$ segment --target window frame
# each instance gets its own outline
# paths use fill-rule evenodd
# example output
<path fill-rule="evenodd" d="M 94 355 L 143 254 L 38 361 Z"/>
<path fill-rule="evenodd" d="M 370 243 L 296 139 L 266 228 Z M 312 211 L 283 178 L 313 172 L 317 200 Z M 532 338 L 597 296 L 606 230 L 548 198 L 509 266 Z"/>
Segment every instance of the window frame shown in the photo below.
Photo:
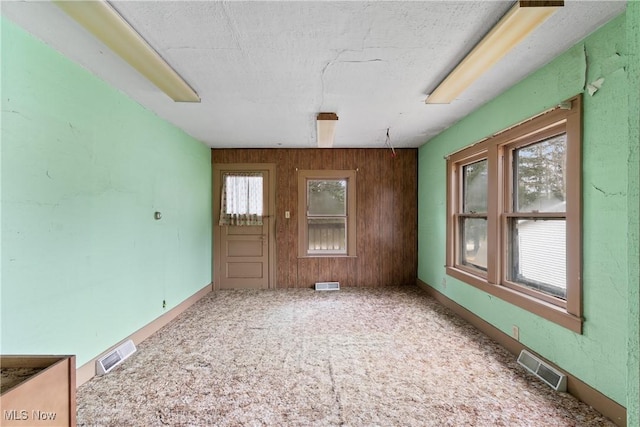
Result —
<path fill-rule="evenodd" d="M 356 170 L 298 170 L 298 258 L 329 258 L 352 257 L 356 256 Z M 346 205 L 346 253 L 327 253 L 325 254 L 308 252 L 308 215 L 307 182 L 310 180 L 347 180 Z"/>
<path fill-rule="evenodd" d="M 553 108 L 450 155 L 447 159 L 447 219 L 446 270 L 447 274 L 497 297 L 578 333 L 582 333 L 582 290 L 581 163 L 582 117 L 582 96 L 578 95 Z M 566 300 L 549 295 L 508 280 L 509 256 L 509 220 L 516 217 L 565 218 L 566 230 Z M 513 154 L 515 150 L 566 132 L 566 213 L 550 212 L 514 212 L 513 195 Z M 488 162 L 487 263 L 486 275 L 479 270 L 461 264 L 460 255 L 461 244 L 460 213 L 463 195 L 461 174 L 464 166 L 486 158 Z"/>

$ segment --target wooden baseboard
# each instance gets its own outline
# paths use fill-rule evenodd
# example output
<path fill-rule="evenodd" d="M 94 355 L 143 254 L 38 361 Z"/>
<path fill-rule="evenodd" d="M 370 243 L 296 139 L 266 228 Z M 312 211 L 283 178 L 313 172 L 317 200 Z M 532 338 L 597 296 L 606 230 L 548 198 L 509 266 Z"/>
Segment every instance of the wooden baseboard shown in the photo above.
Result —
<path fill-rule="evenodd" d="M 172 309 L 157 318 L 145 326 L 141 328 L 132 334 L 126 337 L 80 367 L 76 371 L 76 387 L 79 387 L 88 381 L 96 375 L 95 365 L 97 360 L 105 354 L 125 341 L 130 339 L 137 345 L 167 324 L 203 297 L 213 290 L 213 285 L 209 284 Z"/>
<path fill-rule="evenodd" d="M 419 279 L 416 279 L 416 284 L 442 305 L 448 308 L 513 354 L 517 356 L 522 349 L 526 349 L 551 365 L 556 366 L 532 350 L 462 306 Z M 591 406 L 619 426 L 626 427 L 627 423 L 627 413 L 626 408 L 564 370 L 558 367 L 560 371 L 567 375 L 567 391 L 580 400 Z"/>

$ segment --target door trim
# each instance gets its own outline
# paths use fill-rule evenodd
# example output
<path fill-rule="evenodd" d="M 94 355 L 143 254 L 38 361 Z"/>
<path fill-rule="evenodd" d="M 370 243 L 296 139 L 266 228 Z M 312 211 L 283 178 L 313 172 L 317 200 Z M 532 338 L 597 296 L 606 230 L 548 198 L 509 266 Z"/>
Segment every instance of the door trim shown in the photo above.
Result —
<path fill-rule="evenodd" d="M 212 275 L 213 279 L 213 290 L 220 290 L 220 275 L 221 269 L 220 262 L 220 258 L 216 255 L 220 253 L 220 238 L 216 234 L 219 229 L 218 223 L 220 212 L 220 198 L 216 197 L 221 191 L 221 187 L 222 183 L 217 181 L 221 171 L 254 171 L 267 170 L 269 173 L 268 204 L 268 211 L 263 214 L 269 217 L 268 271 L 268 289 L 276 289 L 276 284 L 275 280 L 276 276 L 276 246 L 275 244 L 276 236 L 275 232 L 277 219 L 275 206 L 276 176 L 276 163 L 213 163 L 212 186 L 213 211 L 212 216 L 213 250 L 213 261 L 212 265 L 213 269 Z"/>

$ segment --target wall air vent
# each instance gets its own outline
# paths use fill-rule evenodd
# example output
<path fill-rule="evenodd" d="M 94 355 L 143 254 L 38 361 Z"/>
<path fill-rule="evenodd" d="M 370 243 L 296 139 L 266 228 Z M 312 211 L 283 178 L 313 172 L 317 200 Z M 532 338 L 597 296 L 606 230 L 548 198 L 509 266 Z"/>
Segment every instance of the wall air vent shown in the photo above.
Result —
<path fill-rule="evenodd" d="M 340 290 L 340 287 L 339 282 L 316 282 L 315 285 L 315 290 L 318 291 L 325 291 Z"/>
<path fill-rule="evenodd" d="M 124 361 L 136 351 L 136 347 L 132 340 L 128 340 L 98 359 L 96 362 L 96 373 L 99 375 L 103 375 L 109 372 Z"/>
<path fill-rule="evenodd" d="M 517 361 L 520 365 L 524 367 L 530 372 L 539 378 L 544 382 L 557 391 L 566 392 L 567 380 L 566 376 L 555 369 L 526 350 L 522 350 Z"/>

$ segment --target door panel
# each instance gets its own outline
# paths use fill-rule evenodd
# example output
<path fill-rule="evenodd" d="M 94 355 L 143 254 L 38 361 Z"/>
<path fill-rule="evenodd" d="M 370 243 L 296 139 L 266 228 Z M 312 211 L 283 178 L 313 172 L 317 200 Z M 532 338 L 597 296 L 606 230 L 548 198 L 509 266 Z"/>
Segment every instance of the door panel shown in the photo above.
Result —
<path fill-rule="evenodd" d="M 214 284 L 217 289 L 265 289 L 273 286 L 272 282 L 274 275 L 274 241 L 275 227 L 271 213 L 275 199 L 274 181 L 275 177 L 275 165 L 234 164 L 232 165 L 214 165 Z M 245 226 L 219 225 L 222 185 L 223 174 L 234 172 L 261 172 L 263 177 L 263 226 Z"/>
<path fill-rule="evenodd" d="M 228 262 L 227 265 L 227 276 L 230 278 L 243 279 L 241 278 L 260 279 L 264 279 L 264 272 L 263 263 L 241 262 Z"/>
<path fill-rule="evenodd" d="M 237 257 L 262 257 L 265 255 L 265 251 L 263 249 L 263 241 L 248 241 L 235 240 L 231 241 L 227 241 L 227 248 L 226 255 L 228 258 Z"/>

